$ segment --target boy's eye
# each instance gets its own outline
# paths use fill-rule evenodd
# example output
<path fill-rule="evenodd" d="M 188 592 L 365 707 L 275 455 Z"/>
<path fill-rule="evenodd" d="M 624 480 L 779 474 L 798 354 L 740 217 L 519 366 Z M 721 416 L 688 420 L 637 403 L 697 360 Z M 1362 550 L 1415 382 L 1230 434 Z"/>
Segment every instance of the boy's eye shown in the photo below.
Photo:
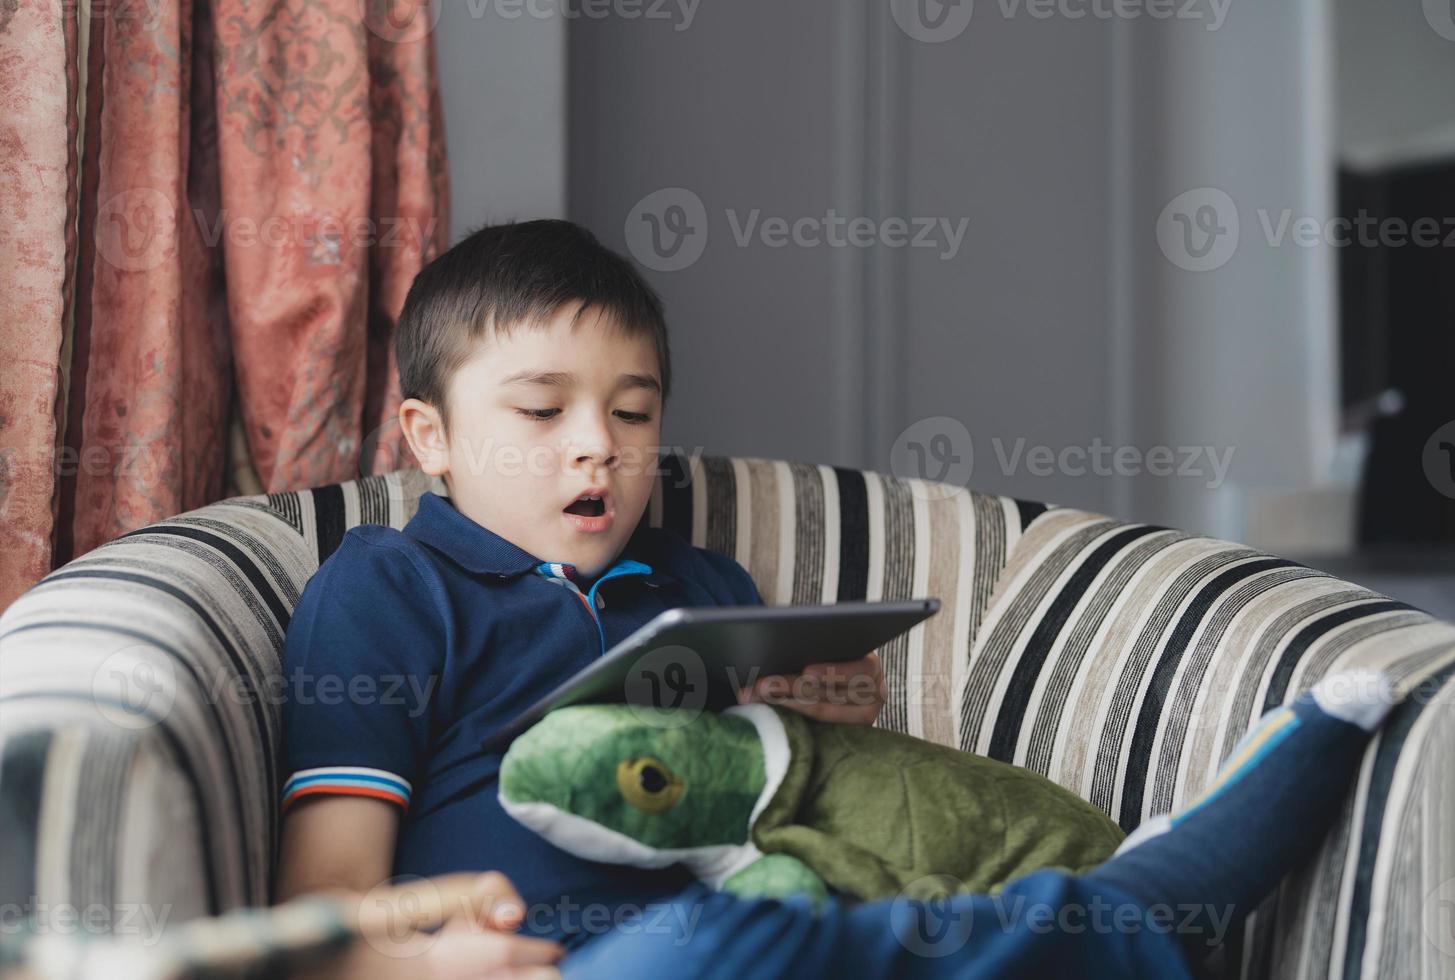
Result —
<path fill-rule="evenodd" d="M 560 409 L 523 409 L 517 409 L 518 414 L 536 421 L 548 421 L 561 411 Z M 624 420 L 633 424 L 642 424 L 651 421 L 651 414 L 628 412 L 623 410 L 615 413 Z"/>

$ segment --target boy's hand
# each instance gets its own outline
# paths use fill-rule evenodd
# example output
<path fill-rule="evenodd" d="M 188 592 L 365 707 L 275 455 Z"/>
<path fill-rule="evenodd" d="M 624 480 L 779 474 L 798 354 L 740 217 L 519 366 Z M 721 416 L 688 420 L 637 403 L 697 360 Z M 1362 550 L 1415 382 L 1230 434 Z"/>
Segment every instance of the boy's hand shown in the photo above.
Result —
<path fill-rule="evenodd" d="M 387 980 L 424 977 L 450 980 L 503 980 L 507 978 L 555 978 L 564 949 L 556 942 L 514 934 L 524 920 L 525 904 L 507 878 L 496 871 L 477 875 L 453 875 L 379 887 L 359 902 L 358 927 L 364 938 L 353 945 L 345 959 L 319 975 L 342 980 Z M 425 931 L 442 920 L 445 924 L 437 932 Z"/>
<path fill-rule="evenodd" d="M 557 942 L 514 934 L 524 921 L 525 904 L 508 879 L 498 871 L 480 875 L 470 899 L 459 913 L 450 918 L 426 951 L 424 975 L 439 980 L 474 980 L 478 978 L 553 978 L 559 976 L 555 966 L 565 951 Z"/>
<path fill-rule="evenodd" d="M 750 687 L 739 690 L 739 703 L 762 702 L 789 708 L 820 721 L 869 725 L 874 723 L 887 696 L 885 679 L 877 652 L 872 652 L 859 660 L 841 663 L 825 663 L 809 665 L 799 674 L 766 676 L 759 679 Z"/>

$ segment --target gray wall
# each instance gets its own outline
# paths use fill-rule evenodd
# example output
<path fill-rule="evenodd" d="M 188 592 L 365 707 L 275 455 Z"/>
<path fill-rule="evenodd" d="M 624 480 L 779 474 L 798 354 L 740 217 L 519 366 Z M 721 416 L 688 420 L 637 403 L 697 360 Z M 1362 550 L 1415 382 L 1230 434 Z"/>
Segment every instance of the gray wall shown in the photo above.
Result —
<path fill-rule="evenodd" d="M 1395 150 L 1423 140 L 1433 132 L 1443 132 L 1445 147 L 1455 146 L 1455 109 L 1451 95 L 1455 88 L 1455 6 L 1437 3 L 1371 3 L 1366 0 L 1334 0 L 1337 45 L 1338 133 L 1340 148 L 1365 153 Z M 1427 14 L 1444 18 L 1438 25 L 1426 19 Z"/>
<path fill-rule="evenodd" d="M 1121 120 L 1114 194 L 1121 227 L 1115 240 L 1120 262 L 1115 288 L 1119 376 L 1113 390 L 1126 393 L 1114 422 L 1122 440 L 1138 445 L 1211 445 L 1235 451 L 1227 486 L 1210 490 L 1200 480 L 1144 479 L 1125 482 L 1118 510 L 1244 540 L 1260 495 L 1319 485 L 1332 465 L 1337 436 L 1336 256 L 1332 247 L 1300 247 L 1289 232 L 1275 241 L 1281 219 L 1327 221 L 1334 208 L 1332 39 L 1326 0 L 1287 0 L 1278 4 L 1235 5 L 1218 32 L 1185 21 L 1124 23 L 1116 39 L 1117 86 L 1113 99 Z M 1237 225 L 1236 245 L 1223 264 L 1205 271 L 1189 271 L 1172 262 L 1153 232 L 1165 207 L 1179 194 L 1211 187 L 1227 194 L 1216 215 L 1221 226 Z"/>
<path fill-rule="evenodd" d="M 569 216 L 589 227 L 611 246 L 626 251 L 625 223 L 638 199 L 661 188 L 682 187 L 700 196 L 707 210 L 707 241 L 700 261 L 681 271 L 647 273 L 664 298 L 672 329 L 675 390 L 665 417 L 664 440 L 688 450 L 857 464 L 863 450 L 844 430 L 858 420 L 845 371 L 860 368 L 856 337 L 835 306 L 842 255 L 828 249 L 737 247 L 724 209 L 779 214 L 822 213 L 838 199 L 833 83 L 834 25 L 823 4 L 775 5 L 706 1 L 687 30 L 672 21 L 583 20 L 572 24 L 569 37 L 570 67 Z"/>
<path fill-rule="evenodd" d="M 1108 25 L 1088 20 L 1002 18 L 993 2 L 979 5 L 965 32 L 952 40 L 929 44 L 896 38 L 903 66 L 896 99 L 906 119 L 890 164 L 899 171 L 904 209 L 914 214 L 969 215 L 967 245 L 953 262 L 919 249 L 903 252 L 905 306 L 896 331 L 904 346 L 897 365 L 903 397 L 901 419 L 946 415 L 963 420 L 975 440 L 974 488 L 1107 511 L 1114 507 L 1113 485 L 1107 478 L 1038 472 L 1024 456 L 1034 445 L 1060 450 L 1111 438 L 1109 386 L 1114 378 L 1109 296 L 1113 268 L 1111 179 L 1113 116 L 1108 97 L 1112 63 Z M 1021 459 L 1008 468 L 1007 462 L 1023 439 Z"/>
<path fill-rule="evenodd" d="M 439 19 L 435 33 L 452 191 L 451 234 L 456 241 L 477 226 L 498 220 L 565 216 L 566 80 L 566 22 L 559 16 L 533 17 L 522 7 L 520 17 L 509 17 L 511 7 L 486 0 L 436 0 Z"/>
<path fill-rule="evenodd" d="M 962 423 L 973 441 L 973 486 L 1240 537 L 1248 491 L 1313 484 L 1327 467 L 1335 438 L 1332 258 L 1327 251 L 1263 243 L 1258 209 L 1321 217 L 1330 213 L 1329 43 L 1320 0 L 1236 7 L 1212 30 L 1209 4 L 1203 21 L 1115 21 L 1004 15 L 1001 3 L 976 3 L 966 31 L 940 44 L 910 39 L 883 2 L 702 2 L 691 26 L 613 18 L 570 25 L 569 214 L 621 249 L 637 202 L 660 188 L 686 187 L 706 206 L 706 248 L 690 267 L 649 273 L 669 304 L 679 391 L 667 415 L 667 441 L 713 451 L 906 471 L 901 434 L 917 423 L 962 444 L 953 424 L 919 421 L 946 415 Z M 884 215 L 970 220 L 964 246 L 949 260 L 928 249 L 738 246 L 726 210 L 767 216 Z M 1210 492 L 1211 470 L 1192 478 L 1040 474 L 999 462 L 1017 446 L 1090 447 L 1099 439 L 1110 445 L 1233 448 L 1227 486 Z M 1180 193 L 1207 185 L 1228 193 L 1243 235 L 1227 263 L 1204 273 L 1175 266 L 1157 244 L 1163 209 Z"/>

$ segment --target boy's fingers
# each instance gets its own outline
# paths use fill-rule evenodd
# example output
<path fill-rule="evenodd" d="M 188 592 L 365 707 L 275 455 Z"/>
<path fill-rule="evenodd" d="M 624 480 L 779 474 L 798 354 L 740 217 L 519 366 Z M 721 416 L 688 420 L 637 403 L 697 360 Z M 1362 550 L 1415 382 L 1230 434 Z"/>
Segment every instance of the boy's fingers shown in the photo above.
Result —
<path fill-rule="evenodd" d="M 482 935 L 492 942 L 498 965 L 512 967 L 531 967 L 554 964 L 561 959 L 565 951 L 559 943 L 547 939 L 498 933 L 488 933 Z"/>
<path fill-rule="evenodd" d="M 803 669 L 803 675 L 818 676 L 827 679 L 847 679 L 859 676 L 879 676 L 882 672 L 878 652 L 870 652 L 858 660 L 843 662 L 829 662 L 810 664 Z"/>
<path fill-rule="evenodd" d="M 429 972 L 437 975 L 459 977 L 473 976 L 496 977 L 506 971 L 551 967 L 565 954 L 562 946 L 549 940 L 491 931 L 467 934 L 441 935 L 429 951 Z"/>
<path fill-rule="evenodd" d="M 802 673 L 763 676 L 749 687 L 739 690 L 740 704 L 757 701 L 791 708 L 819 720 L 839 722 L 872 722 L 887 697 L 886 683 L 878 653 L 872 652 L 856 661 L 816 663 L 805 667 Z"/>
<path fill-rule="evenodd" d="M 488 976 L 490 980 L 559 980 L 560 973 L 557 968 L 549 966 L 509 968 L 492 971 Z"/>
<path fill-rule="evenodd" d="M 793 699 L 803 686 L 801 674 L 781 674 L 762 677 L 755 682 L 752 688 L 752 700 L 773 704 L 783 704 Z"/>
<path fill-rule="evenodd" d="M 868 706 L 836 704 L 828 702 L 815 702 L 793 701 L 786 702 L 785 706 L 815 720 L 836 723 L 872 723 L 877 715 L 877 706 Z"/>
<path fill-rule="evenodd" d="M 494 928 L 514 931 L 524 919 L 524 902 L 515 887 L 504 874 L 491 870 L 476 877 L 472 899 L 476 904 L 471 908 L 476 920 Z"/>
<path fill-rule="evenodd" d="M 356 900 L 351 909 L 355 930 L 367 936 L 381 936 L 396 939 L 408 932 L 433 929 L 469 906 L 478 875 L 462 873 L 429 878 L 419 878 L 377 886 L 361 896 L 355 895 Z"/>
<path fill-rule="evenodd" d="M 516 930 L 524 919 L 524 903 L 509 879 L 497 871 L 482 874 L 461 873 L 395 882 L 379 886 L 359 898 L 353 908 L 356 931 L 366 936 L 396 941 L 409 933 L 433 930 L 447 923 L 446 928 L 459 929 L 466 923 L 509 931 Z"/>

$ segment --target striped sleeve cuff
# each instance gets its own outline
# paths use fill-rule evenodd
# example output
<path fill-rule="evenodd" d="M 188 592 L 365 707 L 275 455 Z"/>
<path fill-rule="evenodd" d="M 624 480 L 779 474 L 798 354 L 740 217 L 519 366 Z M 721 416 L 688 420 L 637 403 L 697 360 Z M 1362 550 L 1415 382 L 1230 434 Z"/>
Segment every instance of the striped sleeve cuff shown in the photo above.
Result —
<path fill-rule="evenodd" d="M 286 781 L 282 794 L 281 809 L 285 812 L 302 797 L 319 794 L 364 796 L 398 804 L 403 809 L 408 810 L 411 794 L 411 787 L 408 781 L 388 771 L 362 767 L 324 767 L 297 771 Z"/>

